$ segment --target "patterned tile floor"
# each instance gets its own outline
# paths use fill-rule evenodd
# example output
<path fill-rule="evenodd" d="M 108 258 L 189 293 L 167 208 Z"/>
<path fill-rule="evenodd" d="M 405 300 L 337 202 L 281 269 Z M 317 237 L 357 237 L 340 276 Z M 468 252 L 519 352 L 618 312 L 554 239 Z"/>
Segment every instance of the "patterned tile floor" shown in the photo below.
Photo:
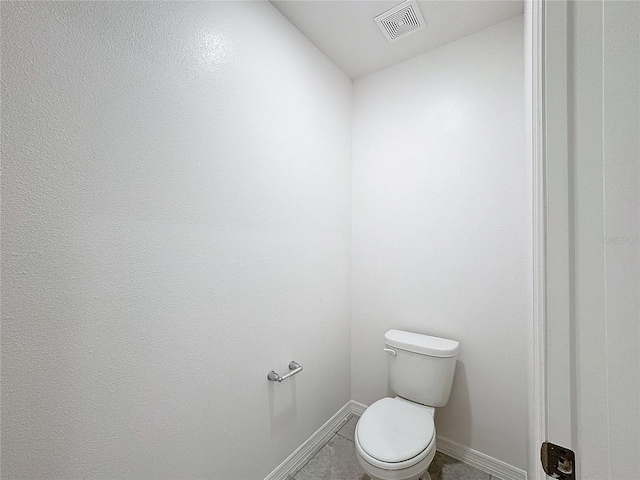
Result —
<path fill-rule="evenodd" d="M 369 476 L 363 471 L 356 458 L 354 439 L 355 426 L 359 417 L 353 415 L 316 454 L 299 470 L 287 480 L 370 480 Z M 428 470 L 432 480 L 498 480 L 491 475 L 441 453 L 438 451 Z"/>

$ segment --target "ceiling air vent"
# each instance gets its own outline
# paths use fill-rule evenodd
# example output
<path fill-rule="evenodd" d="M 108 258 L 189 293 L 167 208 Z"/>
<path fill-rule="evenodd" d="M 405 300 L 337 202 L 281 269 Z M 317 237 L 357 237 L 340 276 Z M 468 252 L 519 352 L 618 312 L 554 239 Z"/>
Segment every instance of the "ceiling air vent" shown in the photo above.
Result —
<path fill-rule="evenodd" d="M 376 22 L 389 42 L 392 43 L 424 28 L 426 25 L 415 0 L 408 0 L 374 18 Z"/>

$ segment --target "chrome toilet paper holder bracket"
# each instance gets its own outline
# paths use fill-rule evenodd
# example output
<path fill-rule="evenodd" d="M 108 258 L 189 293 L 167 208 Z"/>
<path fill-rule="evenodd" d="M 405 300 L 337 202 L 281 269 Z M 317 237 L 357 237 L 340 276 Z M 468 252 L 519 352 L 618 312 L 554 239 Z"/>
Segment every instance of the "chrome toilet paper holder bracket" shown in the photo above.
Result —
<path fill-rule="evenodd" d="M 294 361 L 289 361 L 289 368 L 290 372 L 282 376 L 281 376 L 273 370 L 268 373 L 267 377 L 269 381 L 281 382 L 297 374 L 303 370 L 303 367 Z"/>

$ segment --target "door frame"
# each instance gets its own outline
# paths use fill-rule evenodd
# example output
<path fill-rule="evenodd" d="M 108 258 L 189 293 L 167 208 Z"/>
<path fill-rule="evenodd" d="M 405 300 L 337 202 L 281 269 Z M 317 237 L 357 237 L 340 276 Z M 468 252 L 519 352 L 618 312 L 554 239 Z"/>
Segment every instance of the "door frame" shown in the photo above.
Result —
<path fill-rule="evenodd" d="M 533 262 L 532 323 L 529 329 L 528 427 L 527 450 L 527 476 L 529 480 L 544 480 L 546 476 L 540 465 L 540 447 L 547 437 L 548 418 L 547 375 L 547 333 L 548 329 L 547 302 L 547 198 L 545 135 L 546 117 L 544 80 L 545 76 L 545 48 L 546 0 L 526 0 L 525 9 L 525 53 L 525 60 L 530 66 L 530 78 L 526 79 L 527 93 L 527 131 L 532 172 L 532 214 Z"/>
<path fill-rule="evenodd" d="M 528 433 L 528 480 L 543 480 L 548 479 L 541 466 L 540 449 L 543 442 L 549 441 L 575 450 L 572 426 L 575 419 L 573 409 L 572 314 L 570 206 L 572 200 L 569 161 L 569 14 L 570 0 L 526 0 L 526 10 L 528 14 L 526 56 L 525 62 L 530 66 L 530 83 L 527 118 L 530 147 L 527 153 L 531 157 L 532 175 L 533 300 L 532 323 L 529 330 Z"/>

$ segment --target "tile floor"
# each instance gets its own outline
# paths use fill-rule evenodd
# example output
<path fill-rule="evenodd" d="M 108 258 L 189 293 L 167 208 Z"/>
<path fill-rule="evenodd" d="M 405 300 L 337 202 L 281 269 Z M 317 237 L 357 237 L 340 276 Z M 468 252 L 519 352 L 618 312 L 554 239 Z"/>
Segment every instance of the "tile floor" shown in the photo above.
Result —
<path fill-rule="evenodd" d="M 353 415 L 316 454 L 299 470 L 293 476 L 289 476 L 287 480 L 370 480 L 370 477 L 366 474 L 357 461 L 354 442 L 355 425 L 359 417 Z M 492 479 L 491 475 L 438 452 L 430 465 L 429 470 L 432 480 L 497 480 L 497 477 Z"/>

